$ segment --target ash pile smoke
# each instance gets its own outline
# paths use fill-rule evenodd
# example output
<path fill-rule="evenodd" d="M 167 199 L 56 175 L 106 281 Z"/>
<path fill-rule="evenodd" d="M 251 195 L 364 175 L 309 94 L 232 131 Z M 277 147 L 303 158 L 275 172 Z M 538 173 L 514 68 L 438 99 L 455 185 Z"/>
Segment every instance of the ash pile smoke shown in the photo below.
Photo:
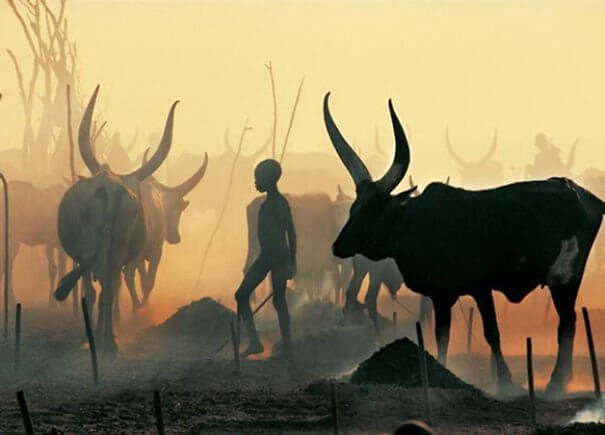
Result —
<path fill-rule="evenodd" d="M 577 412 L 570 422 L 570 424 L 579 423 L 605 423 L 605 397 L 602 397 L 601 399 L 588 405 L 583 409 Z"/>

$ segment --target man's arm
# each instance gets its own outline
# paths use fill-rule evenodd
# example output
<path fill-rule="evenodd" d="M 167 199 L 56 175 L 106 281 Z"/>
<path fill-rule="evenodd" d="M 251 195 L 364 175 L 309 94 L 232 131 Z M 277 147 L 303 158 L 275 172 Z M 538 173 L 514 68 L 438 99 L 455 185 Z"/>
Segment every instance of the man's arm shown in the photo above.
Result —
<path fill-rule="evenodd" d="M 286 226 L 291 265 L 291 279 L 296 273 L 296 259 L 297 245 L 296 234 L 292 216 L 290 207 L 288 203 L 286 202 L 287 219 Z"/>
<path fill-rule="evenodd" d="M 260 250 L 258 236 L 258 207 L 256 207 L 256 201 L 254 200 L 246 207 L 246 214 L 248 229 L 248 246 L 247 255 L 243 271 L 245 274 L 254 260 L 258 257 Z"/>

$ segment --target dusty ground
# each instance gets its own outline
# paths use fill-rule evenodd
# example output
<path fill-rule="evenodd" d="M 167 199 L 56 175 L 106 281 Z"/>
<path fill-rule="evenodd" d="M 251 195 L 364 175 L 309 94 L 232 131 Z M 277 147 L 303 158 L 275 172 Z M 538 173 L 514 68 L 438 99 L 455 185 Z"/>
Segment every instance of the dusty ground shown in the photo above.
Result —
<path fill-rule="evenodd" d="M 133 333 L 121 341 L 118 361 L 100 361 L 100 387 L 92 386 L 89 352 L 82 348 L 83 328 L 81 320 L 74 320 L 66 313 L 47 314 L 45 310 L 32 312 L 25 310 L 23 314 L 23 343 L 20 372 L 16 373 L 12 364 L 14 343 L 0 344 L 0 433 L 22 433 L 22 424 L 16 397 L 17 390 L 25 390 L 36 433 L 47 433 L 54 427 L 67 433 L 156 433 L 152 396 L 154 388 L 161 391 L 167 433 L 332 433 L 328 378 L 339 379 L 339 404 L 342 433 L 389 433 L 405 419 L 423 417 L 421 390 L 387 386 L 358 386 L 347 383 L 346 375 L 375 350 L 376 345 L 343 360 L 333 349 L 340 349 L 342 345 L 331 347 L 324 335 L 317 341 L 298 348 L 297 365 L 293 368 L 282 361 L 274 359 L 242 361 L 241 374 L 235 375 L 230 346 L 218 355 L 201 344 L 171 340 L 135 342 Z M 527 424 L 527 401 L 524 396 L 500 401 L 489 395 L 474 391 L 431 389 L 434 423 L 440 433 L 519 433 L 532 433 Z M 592 400 L 589 393 L 575 393 L 566 399 L 554 401 L 538 398 L 537 417 L 541 426 L 563 423 Z M 488 391 L 492 391 L 488 358 L 482 355 L 451 357 L 449 367 L 466 381 Z M 521 384 L 526 379 L 523 358 L 508 357 L 514 377 Z M 552 364 L 552 357 L 536 357 L 537 372 L 548 371 Z M 577 361 L 578 370 L 584 370 L 587 365 L 585 358 Z M 318 341 L 327 347 L 321 353 Z"/>

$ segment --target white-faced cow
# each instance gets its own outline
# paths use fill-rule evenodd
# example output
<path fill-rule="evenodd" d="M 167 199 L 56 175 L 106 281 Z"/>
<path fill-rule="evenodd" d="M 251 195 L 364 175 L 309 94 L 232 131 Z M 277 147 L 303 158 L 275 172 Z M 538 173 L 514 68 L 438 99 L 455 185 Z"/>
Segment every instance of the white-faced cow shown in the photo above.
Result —
<path fill-rule="evenodd" d="M 149 228 L 149 214 L 140 198 L 141 183 L 159 167 L 168 154 L 171 145 L 175 103 L 171 107 L 160 144 L 150 160 L 132 173 L 125 175 L 118 175 L 99 163 L 92 149 L 90 138 L 90 126 L 99 89 L 98 85 L 89 102 L 80 125 L 78 139 L 81 157 L 92 174 L 90 178 L 81 178 L 66 192 L 59 206 L 58 217 L 58 235 L 63 248 L 78 266 L 63 278 L 55 294 L 58 300 L 65 299 L 80 277 L 84 277 L 85 291 L 88 298 L 92 297 L 91 275 L 101 283 L 97 335 L 107 356 L 115 356 L 117 349 L 113 329 L 112 307 L 121 281 L 123 267 L 141 255 Z"/>
<path fill-rule="evenodd" d="M 140 255 L 124 268 L 124 278 L 133 303 L 133 311 L 141 305 L 146 306 L 154 286 L 157 272 L 163 249 L 164 242 L 171 244 L 178 244 L 181 240 L 179 225 L 182 213 L 188 206 L 190 202 L 183 198 L 196 187 L 203 177 L 206 171 L 208 160 L 206 152 L 202 164 L 191 177 L 175 187 L 166 186 L 151 175 L 141 184 L 140 191 L 140 197 L 148 217 L 148 229 L 143 250 Z M 138 269 L 142 289 L 142 301 L 139 301 L 135 286 L 135 273 Z M 143 165 L 147 162 L 147 149 L 143 157 Z"/>
<path fill-rule="evenodd" d="M 537 286 L 549 286 L 559 318 L 557 360 L 548 387 L 550 393 L 561 393 L 571 376 L 573 342 L 575 333 L 575 302 L 588 256 L 605 211 L 605 204 L 598 198 L 569 179 L 553 178 L 544 181 L 522 182 L 487 190 L 471 191 L 452 187 L 442 183 L 432 183 L 417 197 L 411 198 L 412 189 L 396 195 L 390 194 L 404 176 L 411 160 L 406 135 L 389 100 L 389 109 L 395 137 L 395 155 L 391 166 L 383 177 L 374 181 L 363 162 L 349 145 L 337 128 L 329 111 L 327 94 L 324 100 L 324 117 L 328 133 L 335 149 L 356 184 L 356 198 L 351 208 L 349 219 L 333 244 L 334 255 L 346 258 L 360 253 L 373 260 L 394 258 L 408 288 L 433 299 L 439 360 L 445 364 L 449 338 L 452 306 L 461 295 L 470 295 L 475 299 L 483 320 L 485 337 L 495 358 L 500 392 L 511 386 L 511 375 L 502 354 L 492 291 L 499 290 L 512 302 L 518 303 Z"/>

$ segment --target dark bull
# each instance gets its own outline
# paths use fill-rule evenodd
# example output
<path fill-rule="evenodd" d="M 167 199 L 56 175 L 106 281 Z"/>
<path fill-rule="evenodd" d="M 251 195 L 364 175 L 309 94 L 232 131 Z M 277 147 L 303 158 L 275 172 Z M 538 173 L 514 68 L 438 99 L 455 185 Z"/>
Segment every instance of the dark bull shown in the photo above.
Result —
<path fill-rule="evenodd" d="M 605 208 L 604 203 L 590 192 L 565 178 L 552 178 L 544 181 L 522 182 L 488 190 L 470 191 L 438 183 L 431 183 L 421 195 L 411 198 L 412 189 L 396 195 L 390 194 L 404 176 L 410 163 L 410 153 L 406 136 L 390 101 L 389 108 L 395 136 L 395 155 L 391 166 L 381 179 L 373 181 L 365 165 L 338 130 L 328 109 L 329 93 L 324 99 L 324 117 L 328 133 L 335 149 L 356 184 L 356 198 L 350 210 L 350 217 L 333 245 L 334 254 L 340 258 L 361 254 L 373 260 L 394 258 L 409 288 L 432 299 L 434 306 L 439 361 L 445 364 L 449 339 L 452 306 L 460 296 L 469 295 L 474 298 L 482 316 L 486 339 L 496 360 L 499 386 L 501 392 L 511 386 L 511 375 L 502 355 L 492 290 L 501 291 L 510 301 L 518 303 L 537 286 L 549 286 L 559 318 L 557 360 L 547 390 L 555 394 L 562 392 L 571 377 L 572 355 L 576 316 L 574 306 L 588 255 L 599 228 Z"/>

